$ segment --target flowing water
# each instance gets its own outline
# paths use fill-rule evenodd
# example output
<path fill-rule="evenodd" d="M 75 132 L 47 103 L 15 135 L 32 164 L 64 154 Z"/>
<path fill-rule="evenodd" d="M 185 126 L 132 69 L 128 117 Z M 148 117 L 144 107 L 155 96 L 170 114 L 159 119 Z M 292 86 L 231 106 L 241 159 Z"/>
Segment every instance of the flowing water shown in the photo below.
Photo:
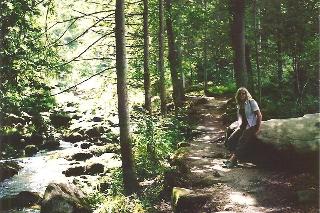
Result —
<path fill-rule="evenodd" d="M 15 159 L 13 160 L 18 162 L 23 168 L 19 172 L 19 173 L 11 178 L 7 179 L 0 183 L 0 197 L 17 194 L 22 191 L 27 191 L 38 192 L 42 197 L 46 188 L 46 187 L 50 182 L 61 183 L 71 182 L 75 177 L 67 177 L 61 173 L 71 166 L 70 164 L 74 163 L 76 161 L 70 161 L 66 160 L 66 157 L 78 152 L 82 150 L 82 149 L 78 147 L 74 147 L 73 144 L 60 141 L 60 147 L 58 150 L 50 151 L 41 151 L 36 155 L 32 157 L 27 157 Z M 112 153 L 106 153 L 99 157 L 94 157 L 88 161 L 98 162 L 102 163 L 107 167 L 112 167 L 119 166 L 119 161 L 113 158 L 114 154 Z M 9 212 L 15 213 L 26 212 L 40 212 L 39 210 L 33 209 L 24 209 L 20 210 L 0 211 L 0 213 Z M 78 163 L 83 165 L 83 162 Z"/>

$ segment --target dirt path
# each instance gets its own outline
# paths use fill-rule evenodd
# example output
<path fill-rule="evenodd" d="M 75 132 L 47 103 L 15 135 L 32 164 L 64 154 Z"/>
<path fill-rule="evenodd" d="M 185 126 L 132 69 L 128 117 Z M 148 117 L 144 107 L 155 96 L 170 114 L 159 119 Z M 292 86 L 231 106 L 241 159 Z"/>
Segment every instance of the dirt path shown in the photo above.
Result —
<path fill-rule="evenodd" d="M 247 212 L 245 213 L 255 212 L 318 212 L 318 179 L 312 175 L 307 173 L 292 173 L 262 168 L 250 163 L 240 163 L 240 167 L 229 169 L 223 168 L 223 161 L 227 159 L 229 154 L 225 148 L 223 142 L 216 140 L 224 134 L 225 127 L 222 124 L 220 117 L 223 112 L 221 108 L 226 101 L 226 98 L 210 98 L 202 99 L 192 98 L 193 105 L 192 114 L 198 119 L 197 130 L 201 133 L 191 143 L 188 154 L 185 158 L 185 162 L 191 171 L 186 182 L 180 186 L 192 190 L 194 197 L 198 195 L 204 195 L 211 198 L 201 206 L 197 205 L 188 207 L 186 205 L 181 212 Z"/>

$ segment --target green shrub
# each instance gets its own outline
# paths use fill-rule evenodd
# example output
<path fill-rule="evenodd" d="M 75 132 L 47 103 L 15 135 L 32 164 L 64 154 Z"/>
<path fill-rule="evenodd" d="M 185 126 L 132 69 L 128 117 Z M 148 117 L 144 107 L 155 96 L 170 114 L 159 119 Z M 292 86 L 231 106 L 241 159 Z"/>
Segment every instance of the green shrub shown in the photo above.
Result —
<path fill-rule="evenodd" d="M 224 85 L 213 85 L 208 87 L 208 93 L 211 95 L 217 95 L 230 94 L 234 94 L 236 92 L 237 88 L 235 84 L 236 83 L 228 83 Z"/>
<path fill-rule="evenodd" d="M 139 177 L 149 178 L 154 177 L 161 174 L 165 171 L 168 166 L 168 162 L 167 161 L 176 148 L 178 143 L 183 141 L 185 139 L 181 133 L 181 126 L 185 125 L 183 121 L 176 118 L 177 117 L 158 118 L 158 120 L 154 119 L 144 116 L 142 121 L 138 123 L 138 130 L 134 136 L 134 151 L 135 155 L 136 165 L 137 172 Z"/>
<path fill-rule="evenodd" d="M 106 196 L 103 200 L 103 201 L 94 212 L 97 213 L 142 213 L 146 212 L 143 207 L 143 206 L 139 200 L 136 196 L 133 196 L 127 197 L 123 195 L 118 195 L 116 196 Z"/>

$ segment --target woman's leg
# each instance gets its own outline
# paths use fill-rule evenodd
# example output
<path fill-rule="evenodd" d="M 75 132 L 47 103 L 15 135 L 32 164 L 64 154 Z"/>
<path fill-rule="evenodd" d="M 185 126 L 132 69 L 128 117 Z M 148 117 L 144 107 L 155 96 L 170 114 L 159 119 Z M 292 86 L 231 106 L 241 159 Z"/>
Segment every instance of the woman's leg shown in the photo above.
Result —
<path fill-rule="evenodd" d="M 230 136 L 227 140 L 225 144 L 225 145 L 229 151 L 233 152 L 235 151 L 238 144 L 238 142 L 244 131 L 244 130 L 239 128 L 235 130 Z"/>
<path fill-rule="evenodd" d="M 245 130 L 239 139 L 238 144 L 237 148 L 236 146 L 235 154 L 237 158 L 246 158 L 249 153 L 250 153 L 250 149 L 252 145 L 254 139 L 255 133 L 255 128 L 257 127 L 253 126 L 255 127 L 251 127 Z"/>
<path fill-rule="evenodd" d="M 228 148 L 231 152 L 231 156 L 228 161 L 225 162 L 225 166 L 223 167 L 230 168 L 235 167 L 237 164 L 237 157 L 235 153 L 236 150 L 239 142 L 239 140 L 243 134 L 244 130 L 244 129 L 239 128 L 233 133 L 232 133 L 230 137 L 229 137 L 227 142 L 228 144 L 227 146 Z"/>

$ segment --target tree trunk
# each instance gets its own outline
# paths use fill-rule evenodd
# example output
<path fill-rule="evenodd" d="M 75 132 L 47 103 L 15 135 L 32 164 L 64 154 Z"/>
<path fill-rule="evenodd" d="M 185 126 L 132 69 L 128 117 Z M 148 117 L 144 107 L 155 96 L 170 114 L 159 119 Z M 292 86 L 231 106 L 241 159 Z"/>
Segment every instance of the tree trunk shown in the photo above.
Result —
<path fill-rule="evenodd" d="M 259 56 L 259 51 L 261 44 L 260 28 L 260 24 L 258 20 L 257 22 L 257 15 L 258 9 L 257 4 L 257 0 L 254 0 L 254 23 L 255 45 L 255 54 L 256 66 L 258 78 L 258 101 L 261 105 L 261 74 Z"/>
<path fill-rule="evenodd" d="M 168 14 L 166 18 L 167 31 L 168 43 L 169 54 L 168 57 L 170 65 L 171 76 L 173 88 L 173 99 L 174 101 L 175 109 L 181 108 L 182 104 L 181 92 L 180 87 L 180 82 L 178 70 L 179 69 L 178 65 L 179 61 L 178 56 L 178 52 L 176 47 L 175 40 L 172 23 L 171 10 L 172 10 L 171 5 L 171 0 L 166 0 L 166 7 Z"/>
<path fill-rule="evenodd" d="M 249 45 L 247 44 L 246 43 L 245 50 L 246 48 L 245 54 L 246 60 L 246 64 L 248 76 L 248 88 L 251 94 L 253 92 L 254 88 L 254 82 L 253 77 L 252 66 L 250 57 L 251 49 Z"/>
<path fill-rule="evenodd" d="M 145 100 L 145 108 L 146 110 L 149 114 L 150 116 L 152 113 L 151 103 L 150 84 L 150 80 L 149 61 L 149 41 L 148 22 L 148 0 L 143 0 L 144 6 L 143 16 L 143 20 L 144 26 L 143 24 L 144 34 L 144 80 Z"/>
<path fill-rule="evenodd" d="M 159 0 L 159 44 L 159 67 L 160 83 L 159 81 L 160 87 L 160 92 L 161 110 L 161 114 L 164 115 L 166 114 L 166 90 L 165 85 L 164 66 L 164 41 L 163 43 L 164 37 L 163 39 L 164 31 L 164 11 L 163 0 Z"/>
<path fill-rule="evenodd" d="M 204 54 L 203 60 L 204 60 L 203 64 L 204 74 L 204 94 L 208 94 L 208 81 L 207 64 L 207 27 L 205 23 L 204 30 L 204 38 L 203 42 L 204 46 L 204 50 L 203 54 Z M 208 1 L 204 0 L 204 6 L 205 10 L 203 11 L 207 12 L 207 2 Z"/>
<path fill-rule="evenodd" d="M 278 90 L 281 94 L 282 88 L 283 78 L 283 74 L 282 49 L 282 36 L 281 29 L 282 27 L 281 7 L 280 1 L 276 0 L 273 2 L 275 3 L 276 13 L 276 17 L 279 22 L 279 26 L 277 26 L 275 35 L 276 39 L 277 51 L 276 49 L 277 55 L 277 68 L 278 86 L 279 90 Z"/>
<path fill-rule="evenodd" d="M 125 191 L 128 196 L 138 191 L 138 185 L 135 168 L 132 151 L 131 139 L 129 131 L 129 116 L 128 105 L 127 82 L 127 68 L 125 38 L 125 27 L 124 4 L 124 0 L 116 0 L 115 21 L 116 54 L 117 83 L 118 103 L 118 111 L 120 130 L 120 143 L 122 163 L 123 178 Z"/>
<path fill-rule="evenodd" d="M 248 85 L 248 77 L 246 68 L 245 57 L 245 4 L 245 0 L 231 0 L 231 9 L 233 17 L 233 21 L 231 29 L 231 34 L 232 46 L 234 50 L 234 65 L 235 75 L 237 87 L 241 87 L 242 86 L 247 87 Z"/>

